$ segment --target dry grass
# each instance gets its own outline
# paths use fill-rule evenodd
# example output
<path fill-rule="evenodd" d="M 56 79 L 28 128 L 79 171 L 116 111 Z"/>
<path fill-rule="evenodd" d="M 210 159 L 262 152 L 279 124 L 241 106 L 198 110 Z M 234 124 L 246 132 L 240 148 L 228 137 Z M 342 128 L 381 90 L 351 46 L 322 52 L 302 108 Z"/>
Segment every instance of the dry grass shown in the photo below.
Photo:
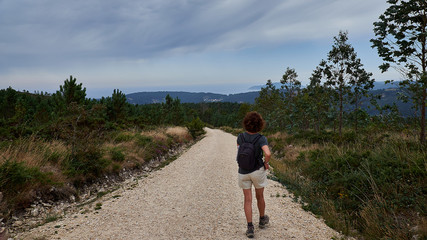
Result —
<path fill-rule="evenodd" d="M 144 159 L 145 153 L 150 150 L 150 146 L 140 146 L 137 142 L 139 138 L 134 136 L 142 136 L 151 138 L 154 142 L 158 143 L 162 143 L 166 145 L 171 141 L 181 144 L 190 141 L 192 138 L 187 129 L 183 127 L 160 127 L 154 130 L 143 131 L 129 130 L 118 133 L 112 140 L 103 144 L 102 147 L 105 153 L 105 157 L 110 160 L 112 159 L 110 152 L 111 149 L 117 148 L 121 149 L 125 156 L 125 161 L 121 163 L 121 167 L 129 168 L 133 167 L 137 164 L 141 164 L 149 159 Z M 122 139 L 126 139 L 126 141 L 117 141 L 118 138 Z"/>
<path fill-rule="evenodd" d="M 168 137 L 165 132 L 165 129 L 161 128 L 155 130 L 145 131 L 141 132 L 140 135 L 145 136 L 151 137 L 154 139 L 152 140 L 158 141 L 160 142 L 165 141 L 169 138 Z"/>
<path fill-rule="evenodd" d="M 171 127 L 167 128 L 165 133 L 172 136 L 177 138 L 178 139 L 187 139 L 187 140 L 192 137 L 191 136 L 188 131 L 187 128 L 181 127 Z"/>
<path fill-rule="evenodd" d="M 335 229 L 340 229 L 343 233 L 348 234 L 349 234 L 349 225 L 340 214 L 337 210 L 335 205 L 333 201 L 329 200 L 324 194 L 319 195 L 321 196 L 317 196 L 322 208 L 321 210 L 323 219 L 325 220 L 328 225 Z"/>
<path fill-rule="evenodd" d="M 9 205 L 0 204 L 0 211 L 10 211 L 13 206 L 25 207 L 36 197 L 36 193 L 54 184 L 58 190 L 76 182 L 77 179 L 81 182 L 87 181 L 85 174 L 71 175 L 67 174 L 70 149 L 67 145 L 60 141 L 55 140 L 49 141 L 33 136 L 16 140 L 0 148 L 0 166 L 9 161 L 23 163 L 23 167 L 30 169 L 36 169 L 49 177 L 49 182 L 26 181 L 24 185 L 20 186 L 21 190 L 20 194 L 9 199 L 4 199 L 11 196 L 5 196 L 3 200 L 9 201 Z M 102 154 L 100 158 L 108 164 L 104 169 L 100 170 L 104 174 L 111 174 L 119 172 L 123 168 L 129 169 L 142 167 L 141 166 L 152 158 L 166 153 L 170 147 L 190 141 L 192 138 L 187 129 L 183 127 L 162 127 L 154 130 L 144 131 L 130 130 L 122 131 L 113 135 L 99 146 Z M 146 144 L 141 144 L 141 136 L 149 137 Z"/>
<path fill-rule="evenodd" d="M 173 126 L 175 127 L 170 127 L 158 128 L 154 130 L 144 131 L 141 132 L 140 135 L 151 137 L 152 137 L 154 141 L 163 142 L 168 140 L 169 136 L 173 137 L 173 139 L 177 140 L 182 143 L 183 142 L 191 140 L 191 136 L 187 128 L 178 126 Z"/>
<path fill-rule="evenodd" d="M 411 174 L 415 175 L 425 170 L 418 160 L 425 159 L 426 150 L 417 145 L 417 135 L 406 132 L 385 132 L 375 132 L 358 136 L 354 142 L 349 137 L 349 142 L 344 144 L 332 139 L 314 145 L 311 140 L 301 137 L 289 136 L 285 133 L 275 133 L 268 136 L 269 142 L 274 150 L 276 158 L 272 158 L 271 163 L 274 168 L 274 172 L 281 182 L 287 185 L 292 192 L 303 197 L 309 203 L 307 209 L 322 215 L 328 225 L 347 234 L 364 237 L 364 239 L 413 239 L 413 235 L 426 237 L 427 222 L 426 218 L 413 209 L 401 207 L 399 211 L 395 210 L 405 201 L 395 198 L 396 203 L 386 200 L 385 193 L 388 198 L 399 196 L 401 189 L 405 187 L 410 190 L 410 186 L 404 182 L 395 185 L 394 192 L 385 187 L 380 188 L 376 183 L 388 183 L 386 178 L 381 178 L 380 172 L 376 172 L 375 176 L 370 175 L 370 169 L 365 169 L 367 181 L 368 186 L 365 190 L 358 186 L 364 197 L 360 197 L 360 210 L 356 211 L 345 209 L 351 203 L 356 203 L 354 199 L 341 200 L 333 198 L 328 199 L 315 191 L 318 183 L 311 179 L 308 172 L 320 173 L 312 168 L 308 168 L 310 164 L 308 157 L 313 156 L 328 164 L 328 159 L 336 159 L 337 164 L 340 158 L 350 161 L 356 157 L 363 158 L 357 154 L 367 153 L 366 161 L 377 163 L 383 163 L 384 157 L 390 156 L 398 161 L 389 161 L 396 166 L 396 171 L 404 169 Z M 416 195 L 409 195 L 406 201 L 413 201 Z M 348 181 L 352 176 L 347 174 L 341 179 Z M 362 174 L 363 171 L 353 171 L 352 174 Z M 411 180 L 416 184 L 417 179 L 413 176 Z M 350 192 L 352 185 L 346 183 Z M 387 171 L 386 167 L 382 167 L 381 171 Z M 358 170 L 363 169 L 363 164 Z M 339 181 L 333 184 L 338 185 Z M 306 174 L 303 178 L 302 173 Z"/>
<path fill-rule="evenodd" d="M 36 138 L 32 136 L 26 139 L 21 139 L 11 144 L 5 149 L 0 149 L 0 164 L 9 159 L 19 162 L 24 162 L 27 166 L 32 167 L 40 167 L 45 166 L 47 161 L 51 158 L 48 158 L 54 153 L 58 155 L 58 163 L 62 162 L 63 158 L 67 155 L 69 151 L 65 145 L 61 142 L 57 141 L 47 141 L 40 139 Z"/>
<path fill-rule="evenodd" d="M 387 207 L 388 205 L 386 201 L 379 196 L 378 195 L 374 201 L 366 202 L 360 213 L 360 215 L 364 221 L 364 233 L 371 239 L 377 239 L 381 238 L 392 239 L 405 239 L 409 240 L 412 239 L 409 226 L 410 226 L 410 222 L 407 217 L 397 216 L 392 213 Z"/>

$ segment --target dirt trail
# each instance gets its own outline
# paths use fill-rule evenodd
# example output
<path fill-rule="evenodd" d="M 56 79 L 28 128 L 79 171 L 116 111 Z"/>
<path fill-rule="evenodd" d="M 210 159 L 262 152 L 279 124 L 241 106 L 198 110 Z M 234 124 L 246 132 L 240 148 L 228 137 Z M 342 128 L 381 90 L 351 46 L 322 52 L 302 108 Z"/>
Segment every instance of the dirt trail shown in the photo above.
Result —
<path fill-rule="evenodd" d="M 164 168 L 140 180 L 134 188 L 120 191 L 113 192 L 102 201 L 102 208 L 95 211 L 92 206 L 90 211 L 73 213 L 59 220 L 47 224 L 20 235 L 15 239 L 171 239 L 247 239 L 244 234 L 246 229 L 245 217 L 243 210 L 243 194 L 237 183 L 237 165 L 235 161 L 236 150 L 236 137 L 218 130 L 207 129 L 207 136 L 192 147 L 179 158 Z M 266 205 L 266 212 L 270 217 L 270 226 L 265 229 L 259 229 L 256 224 L 255 233 L 255 239 L 329 239 L 340 234 L 326 226 L 323 222 L 304 210 L 290 198 L 287 190 L 270 179 L 265 191 Z M 258 223 L 258 212 L 254 201 L 254 222 Z"/>

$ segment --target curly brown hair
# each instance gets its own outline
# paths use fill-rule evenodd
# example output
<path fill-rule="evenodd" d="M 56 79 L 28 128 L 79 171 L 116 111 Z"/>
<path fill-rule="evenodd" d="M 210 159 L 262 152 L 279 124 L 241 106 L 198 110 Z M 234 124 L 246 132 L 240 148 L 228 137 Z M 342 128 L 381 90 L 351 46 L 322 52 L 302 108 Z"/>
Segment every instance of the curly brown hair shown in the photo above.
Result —
<path fill-rule="evenodd" d="M 260 114 L 256 112 L 248 112 L 243 120 L 243 126 L 245 130 L 252 133 L 256 133 L 261 131 L 264 127 L 265 126 L 265 122 Z"/>

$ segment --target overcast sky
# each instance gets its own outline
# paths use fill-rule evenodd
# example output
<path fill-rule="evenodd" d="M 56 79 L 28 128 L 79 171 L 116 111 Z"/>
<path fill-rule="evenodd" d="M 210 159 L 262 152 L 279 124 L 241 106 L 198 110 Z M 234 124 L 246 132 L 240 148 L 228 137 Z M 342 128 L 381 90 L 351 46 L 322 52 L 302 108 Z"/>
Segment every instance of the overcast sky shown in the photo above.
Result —
<path fill-rule="evenodd" d="M 119 89 L 126 93 L 161 90 L 196 91 L 223 93 L 245 92 L 251 86 L 265 84 L 268 79 L 278 83 L 287 67 L 295 68 L 301 81 L 306 84 L 313 70 L 327 54 L 340 30 L 348 30 L 350 41 L 368 72 L 373 72 L 376 80 L 398 79 L 399 75 L 394 72 L 381 74 L 377 67 L 382 63 L 375 49 L 371 49 L 369 40 L 373 37 L 373 24 L 388 6 L 385 0 L 192 0 L 43 0 L 0 0 L 0 89 L 10 87 L 19 90 L 55 92 L 71 74 L 87 89 L 88 97 L 111 96 L 113 89 Z"/>

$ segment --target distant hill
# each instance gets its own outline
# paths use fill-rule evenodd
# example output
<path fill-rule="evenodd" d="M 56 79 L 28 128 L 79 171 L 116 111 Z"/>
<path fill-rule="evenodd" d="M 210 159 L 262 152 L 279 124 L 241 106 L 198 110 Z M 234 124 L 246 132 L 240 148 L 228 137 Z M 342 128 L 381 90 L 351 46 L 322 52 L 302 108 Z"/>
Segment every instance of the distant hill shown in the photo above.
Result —
<path fill-rule="evenodd" d="M 127 94 L 126 96 L 129 103 L 136 104 L 144 104 L 161 103 L 165 101 L 165 97 L 169 94 L 173 98 L 179 98 L 182 103 L 189 103 L 212 102 L 233 102 L 242 103 L 244 102 L 252 104 L 258 95 L 258 91 L 243 93 L 225 95 L 227 94 L 221 94 L 201 92 L 196 93 L 192 92 L 186 92 L 164 91 L 158 92 L 142 92 Z"/>
<path fill-rule="evenodd" d="M 167 91 L 160 91 L 158 92 L 141 92 L 129 94 L 126 95 L 128 102 L 132 104 L 144 104 L 161 103 L 165 101 L 165 97 L 169 94 L 173 98 L 179 98 L 183 104 L 184 103 L 219 102 L 225 102 L 248 103 L 252 104 L 255 102 L 255 98 L 259 95 L 259 91 L 254 91 L 243 93 L 225 95 L 227 94 L 221 94 L 201 92 L 189 92 Z M 388 85 L 382 84 L 377 84 L 377 88 L 383 87 L 383 89 L 372 90 L 371 93 L 375 95 L 380 95 L 382 98 L 378 101 L 381 106 L 387 104 L 391 105 L 395 102 L 403 116 L 414 116 L 414 111 L 411 107 L 412 103 L 404 103 L 397 99 L 399 90 L 396 88 L 388 88 L 384 89 L 384 87 L 388 87 Z M 369 100 L 364 100 L 362 104 L 363 108 L 367 109 L 368 113 L 374 115 L 379 113 L 370 105 Z M 349 110 L 354 106 L 348 106 Z"/>
<path fill-rule="evenodd" d="M 372 94 L 377 96 L 381 96 L 381 98 L 378 102 L 380 106 L 383 106 L 387 104 L 392 106 L 395 102 L 401 114 L 406 117 L 411 117 L 415 116 L 415 112 L 412 108 L 412 103 L 408 102 L 409 103 L 405 103 L 398 99 L 399 91 L 397 88 L 389 88 L 387 89 L 372 90 L 371 92 Z M 362 108 L 367 109 L 367 111 L 370 115 L 374 115 L 379 114 L 377 110 L 374 109 L 371 105 L 368 100 L 366 100 L 362 102 Z"/>
<path fill-rule="evenodd" d="M 383 81 L 384 82 L 374 82 L 374 86 L 373 90 L 387 89 L 390 88 L 396 88 L 398 83 L 397 82 L 392 84 L 391 83 L 387 84 Z M 262 90 L 260 89 L 266 86 L 264 85 L 257 85 L 249 88 L 250 91 L 257 91 Z M 281 88 L 282 84 L 279 82 L 274 82 L 273 84 L 277 89 Z M 304 85 L 303 87 L 305 87 Z"/>

